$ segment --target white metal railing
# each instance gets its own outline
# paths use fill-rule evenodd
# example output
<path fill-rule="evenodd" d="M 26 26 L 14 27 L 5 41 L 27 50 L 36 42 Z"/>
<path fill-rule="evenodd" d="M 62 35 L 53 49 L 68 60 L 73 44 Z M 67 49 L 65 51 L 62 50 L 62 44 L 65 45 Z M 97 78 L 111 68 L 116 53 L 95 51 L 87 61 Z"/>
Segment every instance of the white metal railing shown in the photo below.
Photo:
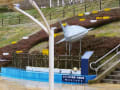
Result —
<path fill-rule="evenodd" d="M 120 52 L 118 52 L 119 47 L 120 49 L 120 44 L 118 45 L 106 54 L 94 62 L 91 62 L 90 64 L 90 68 L 95 71 L 96 71 L 96 75 L 98 71 L 98 70 L 103 67 L 103 66 L 107 64 L 111 61 L 113 60 L 113 58 L 117 57 L 120 53 Z M 109 55 L 114 52 L 116 51 L 116 54 L 111 57 L 107 60 L 98 66 L 97 67 L 93 67 L 93 63 L 95 65 L 99 62 L 103 60 Z"/>

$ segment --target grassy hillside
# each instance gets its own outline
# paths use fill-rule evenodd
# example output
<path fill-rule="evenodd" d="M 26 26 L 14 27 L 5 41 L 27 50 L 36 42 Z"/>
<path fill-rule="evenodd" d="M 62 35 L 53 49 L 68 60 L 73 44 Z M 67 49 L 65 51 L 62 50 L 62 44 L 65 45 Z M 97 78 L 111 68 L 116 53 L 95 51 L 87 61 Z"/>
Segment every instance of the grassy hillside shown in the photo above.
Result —
<path fill-rule="evenodd" d="M 0 27 L 0 47 L 2 47 L 6 45 L 11 44 L 12 41 L 17 41 L 21 39 L 22 39 L 23 36 L 27 36 L 31 34 L 33 32 L 38 31 L 41 29 L 39 27 L 33 24 L 32 25 L 30 24 L 27 24 L 23 25 L 13 26 L 9 27 L 11 26 L 7 27 Z"/>
<path fill-rule="evenodd" d="M 25 23 L 26 21 L 26 24 L 15 25 L 9 26 L 0 27 L 0 47 L 2 47 L 6 45 L 11 44 L 12 41 L 16 41 L 20 40 L 23 36 L 27 36 L 31 34 L 31 33 L 35 33 L 35 32 L 40 30 L 40 29 L 37 25 L 29 23 L 30 22 L 31 22 L 30 20 L 23 15 L 19 14 L 21 13 L 13 12 L 9 12 L 5 13 L 1 13 L 0 16 L 0 21 L 1 19 L 1 18 L 5 18 L 10 19 L 10 21 L 8 20 L 5 21 L 5 23 L 12 23 L 14 22 L 15 23 L 19 21 L 14 20 L 14 18 L 19 16 L 22 17 L 22 21 L 23 19 Z M 52 19 L 58 20 L 56 19 L 62 17 L 62 13 L 61 12 L 57 12 L 55 11 L 60 11 L 65 10 L 65 17 L 67 18 L 73 16 L 74 12 L 73 7 L 77 8 L 74 10 L 76 10 L 75 14 L 84 12 L 84 9 L 85 3 L 81 4 L 78 4 L 64 7 L 50 8 L 46 8 L 41 10 L 43 11 L 45 15 L 49 15 L 49 13 L 53 13 L 51 14 L 55 16 L 52 17 Z M 90 32 L 90 34 L 94 34 L 95 32 L 96 36 L 119 36 L 120 28 L 119 30 L 120 22 L 115 22 L 113 23 L 112 23 L 108 25 L 106 25 L 96 29 L 96 30 Z M 102 0 L 102 8 L 114 7 L 118 7 L 119 4 L 117 2 L 120 0 Z M 99 10 L 99 2 L 95 1 L 90 3 L 88 3 L 90 4 L 86 3 L 87 9 L 87 11 L 98 10 Z M 35 16 L 36 15 L 38 16 L 37 12 L 35 12 L 37 11 L 33 9 L 31 10 L 27 10 L 27 12 Z M 12 18 L 12 22 L 11 20 Z"/>
<path fill-rule="evenodd" d="M 106 36 L 111 37 L 120 37 L 120 21 L 116 22 L 115 22 L 108 24 L 107 24 L 95 29 L 95 30 L 89 32 L 89 35 L 96 35 L 98 37 Z"/>
<path fill-rule="evenodd" d="M 78 13 L 82 13 L 85 12 L 85 4 L 86 6 L 86 11 L 88 11 L 99 10 L 100 8 L 100 2 L 97 0 L 92 1 L 94 2 L 88 2 L 80 4 L 71 5 L 63 7 L 49 8 L 42 9 L 43 12 L 47 18 L 48 19 L 52 19 L 61 18 L 62 20 L 63 16 L 65 18 L 71 17 L 78 14 Z M 6 25 L 17 24 L 19 23 L 18 17 L 20 16 L 21 20 L 21 23 L 26 23 L 31 22 L 30 20 L 23 15 L 19 14 L 21 13 L 12 12 L 9 12 L 5 13 L 1 13 L 0 16 L 0 22 L 2 17 L 3 19 L 4 17 L 4 22 Z M 101 3 L 101 7 L 102 9 L 107 8 L 119 7 L 119 0 L 100 0 L 102 1 Z M 27 12 L 36 17 L 40 19 L 39 16 L 39 15 L 36 10 L 32 9 L 33 10 L 26 10 Z"/>
<path fill-rule="evenodd" d="M 17 41 L 21 39 L 22 39 L 23 36 L 27 36 L 31 34 L 32 33 L 39 31 L 40 29 L 37 25 L 33 24 L 27 24 L 23 25 L 12 26 L 4 27 L 0 27 L 0 47 L 2 47 L 6 45 L 11 44 L 12 41 Z M 96 30 L 91 31 L 88 33 L 89 35 L 104 36 L 111 36 L 109 37 L 113 36 L 112 37 L 116 36 L 120 37 L 120 21 L 116 22 L 114 22 L 103 26 L 95 29 Z"/>
<path fill-rule="evenodd" d="M 88 35 L 94 35 L 98 37 L 108 36 L 109 37 L 120 37 L 120 21 L 116 22 L 115 22 L 105 25 L 104 25 L 101 27 L 97 28 L 92 31 L 89 32 Z M 30 50 L 30 52 L 35 51 L 41 51 L 42 50 L 41 47 L 43 47 L 44 44 L 44 48 L 46 48 L 48 44 L 47 42 L 43 42 L 43 43 L 37 45 Z"/>

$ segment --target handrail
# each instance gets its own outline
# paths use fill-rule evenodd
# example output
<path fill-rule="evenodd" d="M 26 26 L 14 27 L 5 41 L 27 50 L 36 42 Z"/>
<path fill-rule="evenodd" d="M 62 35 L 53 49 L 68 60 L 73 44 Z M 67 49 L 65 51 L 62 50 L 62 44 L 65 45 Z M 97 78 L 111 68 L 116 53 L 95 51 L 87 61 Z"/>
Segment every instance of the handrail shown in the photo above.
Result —
<path fill-rule="evenodd" d="M 120 52 L 118 52 L 118 53 L 114 55 L 109 59 L 107 60 L 102 64 L 95 69 L 98 69 L 105 65 L 106 64 L 119 54 L 120 54 Z"/>
<path fill-rule="evenodd" d="M 120 54 L 120 52 L 117 53 L 111 57 L 111 58 L 107 60 L 99 66 L 96 68 L 95 69 L 96 72 L 102 67 L 108 63 L 109 62 L 113 60 L 113 58 L 114 58 Z"/>
<path fill-rule="evenodd" d="M 101 61 L 107 56 L 111 54 L 113 51 L 117 50 L 118 50 L 118 49 L 120 46 L 120 44 L 118 45 L 114 48 L 111 50 L 106 54 L 97 60 L 93 62 L 90 63 L 90 67 L 92 70 L 96 70 L 97 69 L 93 67 L 93 66 L 91 65 L 96 64 Z M 118 52 L 119 51 L 117 51 L 117 52 Z"/>
<path fill-rule="evenodd" d="M 106 71 L 104 71 L 93 80 L 89 81 L 89 83 L 99 83 L 104 77 L 105 79 L 105 76 L 109 75 L 112 71 L 116 69 L 116 66 L 117 68 L 119 64 L 120 66 L 120 59 L 118 59 L 118 60 L 111 65 L 111 66 L 106 69 L 104 70 Z"/>

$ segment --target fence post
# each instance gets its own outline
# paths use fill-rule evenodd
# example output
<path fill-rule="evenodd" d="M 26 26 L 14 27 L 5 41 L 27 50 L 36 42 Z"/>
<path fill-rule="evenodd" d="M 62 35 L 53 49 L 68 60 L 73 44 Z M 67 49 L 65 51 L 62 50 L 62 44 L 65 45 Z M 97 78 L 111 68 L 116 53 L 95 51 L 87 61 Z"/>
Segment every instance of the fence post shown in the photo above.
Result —
<path fill-rule="evenodd" d="M 2 17 L 2 27 L 4 24 L 4 19 Z"/>
<path fill-rule="evenodd" d="M 73 7 L 73 16 L 75 16 L 75 7 Z"/>
<path fill-rule="evenodd" d="M 87 9 L 86 0 L 85 1 L 84 3 L 85 7 L 85 12 L 87 12 Z"/>
<path fill-rule="evenodd" d="M 26 66 L 30 66 L 30 60 L 29 62 L 30 55 L 28 53 L 28 65 Z"/>
<path fill-rule="evenodd" d="M 102 3 L 102 0 L 100 0 L 100 10 L 102 9 L 102 5 L 101 7 Z"/>
<path fill-rule="evenodd" d="M 63 19 L 65 16 L 65 12 L 63 8 Z"/>
<path fill-rule="evenodd" d="M 119 1 L 119 8 L 120 6 L 120 0 Z"/>
<path fill-rule="evenodd" d="M 50 15 L 49 14 L 50 17 L 50 21 L 51 19 L 51 12 Z"/>
<path fill-rule="evenodd" d="M 19 25 L 21 23 L 21 19 L 19 15 L 18 19 L 19 21 Z"/>

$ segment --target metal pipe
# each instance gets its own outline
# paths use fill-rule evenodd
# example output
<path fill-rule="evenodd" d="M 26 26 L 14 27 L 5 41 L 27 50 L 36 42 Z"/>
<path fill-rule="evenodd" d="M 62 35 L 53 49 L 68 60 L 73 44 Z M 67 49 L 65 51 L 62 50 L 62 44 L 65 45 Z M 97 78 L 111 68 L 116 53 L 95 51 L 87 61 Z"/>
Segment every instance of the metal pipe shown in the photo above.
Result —
<path fill-rule="evenodd" d="M 54 90 L 54 30 L 53 29 L 49 32 L 51 32 L 51 35 L 49 35 L 49 90 Z"/>
<path fill-rule="evenodd" d="M 103 66 L 109 62 L 118 55 L 120 54 L 120 52 L 116 54 L 109 59 L 104 62 L 104 63 L 97 67 L 97 69 L 99 69 Z"/>
<path fill-rule="evenodd" d="M 69 41 L 69 57 L 71 54 L 71 43 Z"/>
<path fill-rule="evenodd" d="M 37 9 L 38 12 L 41 16 L 48 30 L 49 33 L 50 31 L 50 26 L 47 21 L 41 10 L 40 11 L 39 7 L 34 0 L 29 0 L 32 5 L 35 9 Z"/>
<path fill-rule="evenodd" d="M 79 55 L 81 58 L 81 51 L 82 53 L 81 46 L 81 38 L 80 40 L 80 51 Z"/>
<path fill-rule="evenodd" d="M 68 45 L 66 41 L 66 43 L 66 56 L 67 54 L 67 47 Z"/>
<path fill-rule="evenodd" d="M 113 51 L 117 50 L 120 46 L 120 44 L 118 45 L 114 48 L 111 50 L 106 54 L 94 62 L 91 62 L 90 64 L 90 68 L 93 70 L 97 69 L 92 66 L 92 65 L 97 63 L 104 59 L 106 56 L 110 55 Z"/>

